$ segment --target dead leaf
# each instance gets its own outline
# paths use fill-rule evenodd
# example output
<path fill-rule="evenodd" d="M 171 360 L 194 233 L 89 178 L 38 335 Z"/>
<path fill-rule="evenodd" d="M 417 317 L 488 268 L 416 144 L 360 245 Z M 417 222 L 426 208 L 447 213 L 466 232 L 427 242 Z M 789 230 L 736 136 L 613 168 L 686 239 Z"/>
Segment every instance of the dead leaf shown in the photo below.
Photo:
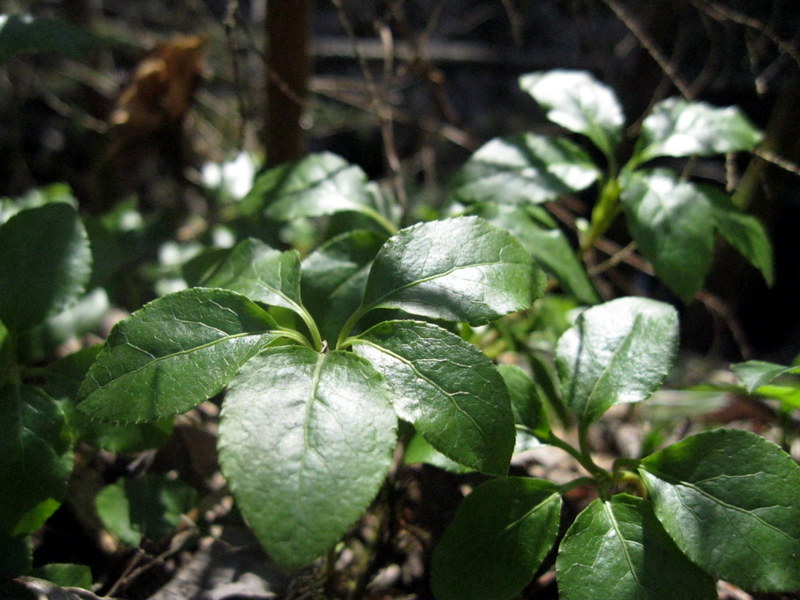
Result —
<path fill-rule="evenodd" d="M 110 117 L 110 121 L 113 126 L 124 129 L 127 135 L 137 137 L 151 134 L 173 123 L 180 121 L 186 112 L 202 76 L 204 48 L 208 40 L 208 35 L 180 35 L 160 44 L 137 65 L 130 84 L 124 88 Z"/>

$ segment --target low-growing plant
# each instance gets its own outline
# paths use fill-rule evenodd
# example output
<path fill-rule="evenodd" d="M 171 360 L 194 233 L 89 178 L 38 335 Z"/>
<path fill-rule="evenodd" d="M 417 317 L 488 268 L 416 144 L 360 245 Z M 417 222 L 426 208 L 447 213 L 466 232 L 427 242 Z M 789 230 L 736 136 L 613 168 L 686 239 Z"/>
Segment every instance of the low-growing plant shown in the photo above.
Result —
<path fill-rule="evenodd" d="M 71 437 L 116 439 L 114 432 L 134 429 L 139 437 L 167 431 L 171 418 L 215 397 L 223 400 L 218 440 L 221 467 L 240 510 L 271 558 L 290 572 L 331 551 L 373 501 L 398 453 L 398 419 L 410 424 L 419 437 L 449 460 L 492 477 L 469 493 L 433 556 L 432 586 L 439 599 L 511 599 L 528 584 L 556 545 L 558 586 L 563 599 L 716 598 L 715 579 L 724 579 L 747 589 L 776 591 L 800 589 L 800 468 L 784 451 L 754 433 L 722 429 L 696 434 L 641 458 L 619 458 L 608 468 L 595 463 L 588 431 L 611 406 L 644 401 L 663 384 L 678 350 L 678 313 L 669 303 L 629 296 L 602 303 L 580 259 L 623 211 L 632 236 L 658 276 L 684 300 L 699 290 L 710 265 L 716 230 L 771 280 L 770 243 L 757 221 L 739 211 L 721 188 L 690 181 L 665 168 L 647 170 L 642 165 L 658 157 L 684 157 L 752 149 L 761 136 L 737 111 L 677 100 L 662 101 L 645 120 L 633 154 L 621 168 L 616 165 L 624 119 L 612 92 L 583 73 L 553 72 L 522 77 L 521 83 L 557 123 L 591 141 L 606 160 L 600 167 L 572 140 L 523 134 L 491 142 L 476 152 L 453 181 L 453 212 L 469 213 L 401 228 L 398 206 L 359 169 L 333 154 L 316 154 L 261 174 L 244 200 L 227 205 L 232 231 L 258 231 L 266 222 L 327 224 L 329 235 L 306 256 L 245 236 L 232 247 L 208 249 L 183 265 L 187 288 L 158 297 L 115 325 L 101 350 L 87 349 L 43 369 L 29 367 L 18 351 L 21 338 L 80 297 L 91 273 L 88 237 L 74 208 L 57 202 L 20 211 L 0 226 L 0 320 L 3 324 L 0 401 L 7 416 L 0 437 L 5 458 L 0 469 L 0 554 L 5 574 L 20 574 L 30 569 L 30 537 L 61 502 L 72 465 Z M 555 374 L 544 360 L 520 367 L 496 364 L 472 341 L 513 313 L 530 310 L 545 291 L 547 273 L 585 308 L 560 333 L 552 351 Z M 554 445 L 574 457 L 587 474 L 565 484 L 507 474 L 518 441 Z M 601 192 L 576 253 L 540 204 L 596 184 Z M 577 486 L 594 486 L 598 494 L 561 536 L 562 496 Z M 125 484 L 106 489 L 97 508 L 110 523 Z M 163 526 L 131 522 L 125 537 L 133 543 Z M 79 415 L 123 429 L 95 429 Z M 576 444 L 557 432 L 574 425 Z M 176 506 L 191 495 L 178 490 Z"/>

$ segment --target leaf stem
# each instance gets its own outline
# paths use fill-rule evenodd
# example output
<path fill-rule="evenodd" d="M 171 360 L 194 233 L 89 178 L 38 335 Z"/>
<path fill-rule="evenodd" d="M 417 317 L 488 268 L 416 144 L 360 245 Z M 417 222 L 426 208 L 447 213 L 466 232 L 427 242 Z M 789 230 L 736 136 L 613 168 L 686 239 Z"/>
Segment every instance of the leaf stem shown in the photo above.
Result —
<path fill-rule="evenodd" d="M 367 206 L 364 206 L 359 209 L 361 213 L 375 221 L 385 229 L 391 236 L 398 232 L 398 228 L 381 213 Z"/>
<path fill-rule="evenodd" d="M 581 242 L 580 249 L 581 254 L 584 255 L 589 252 L 597 241 L 605 233 L 621 210 L 619 199 L 621 193 L 619 179 L 616 172 L 612 172 L 602 187 L 599 199 L 592 212 L 590 229 L 587 234 Z"/>
<path fill-rule="evenodd" d="M 370 310 L 370 308 L 366 307 L 362 304 L 348 319 L 343 326 L 338 337 L 336 344 L 335 349 L 342 349 L 350 333 L 357 322 L 364 314 Z"/>
<path fill-rule="evenodd" d="M 323 343 L 319 329 L 314 319 L 304 306 L 298 304 L 296 312 L 300 317 L 306 326 L 312 338 L 313 348 L 318 351 L 322 351 Z"/>

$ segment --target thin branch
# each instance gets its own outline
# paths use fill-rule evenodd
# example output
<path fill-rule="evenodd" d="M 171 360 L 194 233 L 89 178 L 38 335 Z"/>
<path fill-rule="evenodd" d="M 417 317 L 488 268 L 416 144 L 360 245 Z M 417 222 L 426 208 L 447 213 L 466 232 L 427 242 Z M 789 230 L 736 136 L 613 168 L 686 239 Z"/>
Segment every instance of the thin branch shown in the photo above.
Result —
<path fill-rule="evenodd" d="M 656 62 L 683 96 L 688 99 L 693 99 L 693 91 L 680 75 L 677 67 L 661 50 L 650 36 L 635 18 L 615 0 L 602 0 L 615 14 L 620 21 L 626 26 L 637 39 L 641 45 Z"/>
<path fill-rule="evenodd" d="M 800 67 L 800 53 L 796 47 L 782 38 L 768 25 L 755 18 L 735 10 L 721 3 L 709 0 L 691 0 L 692 4 L 699 10 L 704 12 L 712 18 L 721 21 L 729 21 L 757 31 L 767 37 L 782 52 L 791 57 L 796 64 Z"/>
<path fill-rule="evenodd" d="M 407 206 L 407 196 L 402 179 L 401 166 L 396 146 L 393 127 L 392 108 L 389 103 L 383 100 L 371 71 L 365 58 L 360 51 L 354 29 L 340 0 L 330 0 L 336 9 L 339 20 L 350 42 L 352 51 L 358 62 L 364 78 L 372 107 L 379 121 L 379 128 L 381 133 L 385 158 L 398 201 L 403 206 Z"/>
<path fill-rule="evenodd" d="M 237 142 L 236 147 L 237 151 L 243 151 L 245 140 L 245 130 L 247 118 L 246 105 L 243 92 L 240 59 L 240 48 L 235 29 L 237 21 L 236 16 L 239 12 L 239 4 L 238 0 L 228 0 L 225 17 L 223 23 L 226 41 L 231 57 L 231 63 L 234 83 L 234 87 L 239 117 L 239 123 L 237 129 Z"/>

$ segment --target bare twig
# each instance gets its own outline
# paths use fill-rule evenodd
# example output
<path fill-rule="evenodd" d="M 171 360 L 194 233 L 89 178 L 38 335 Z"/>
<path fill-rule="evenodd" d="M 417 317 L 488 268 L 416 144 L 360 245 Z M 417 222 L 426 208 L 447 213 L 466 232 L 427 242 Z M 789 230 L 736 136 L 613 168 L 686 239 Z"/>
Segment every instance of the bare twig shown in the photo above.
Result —
<path fill-rule="evenodd" d="M 246 120 L 247 118 L 246 105 L 242 88 L 242 83 L 240 59 L 240 48 L 236 32 L 237 15 L 239 11 L 239 4 L 238 0 L 228 0 L 225 17 L 223 23 L 226 40 L 231 58 L 231 63 L 239 117 L 239 123 L 237 129 L 237 141 L 236 148 L 238 152 L 244 148 Z"/>
<path fill-rule="evenodd" d="M 693 91 L 680 75 L 677 67 L 662 51 L 651 37 L 634 17 L 616 0 L 602 0 L 615 14 L 620 21 L 629 29 L 643 47 L 657 63 L 670 80 L 685 98 L 693 100 Z"/>
<path fill-rule="evenodd" d="M 710 16 L 711 18 L 722 21 L 729 21 L 757 31 L 767 37 L 779 50 L 787 55 L 800 67 L 800 51 L 792 44 L 783 39 L 768 25 L 755 18 L 740 12 L 722 3 L 709 0 L 691 0 L 692 4 L 699 10 Z"/>
<path fill-rule="evenodd" d="M 339 20 L 350 42 L 353 53 L 358 62 L 364 78 L 373 111 L 379 122 L 379 127 L 382 139 L 384 155 L 398 202 L 403 206 L 407 206 L 407 196 L 401 172 L 401 165 L 395 142 L 393 125 L 392 108 L 390 104 L 384 100 L 367 62 L 361 53 L 354 29 L 340 0 L 330 0 L 336 9 Z"/>

